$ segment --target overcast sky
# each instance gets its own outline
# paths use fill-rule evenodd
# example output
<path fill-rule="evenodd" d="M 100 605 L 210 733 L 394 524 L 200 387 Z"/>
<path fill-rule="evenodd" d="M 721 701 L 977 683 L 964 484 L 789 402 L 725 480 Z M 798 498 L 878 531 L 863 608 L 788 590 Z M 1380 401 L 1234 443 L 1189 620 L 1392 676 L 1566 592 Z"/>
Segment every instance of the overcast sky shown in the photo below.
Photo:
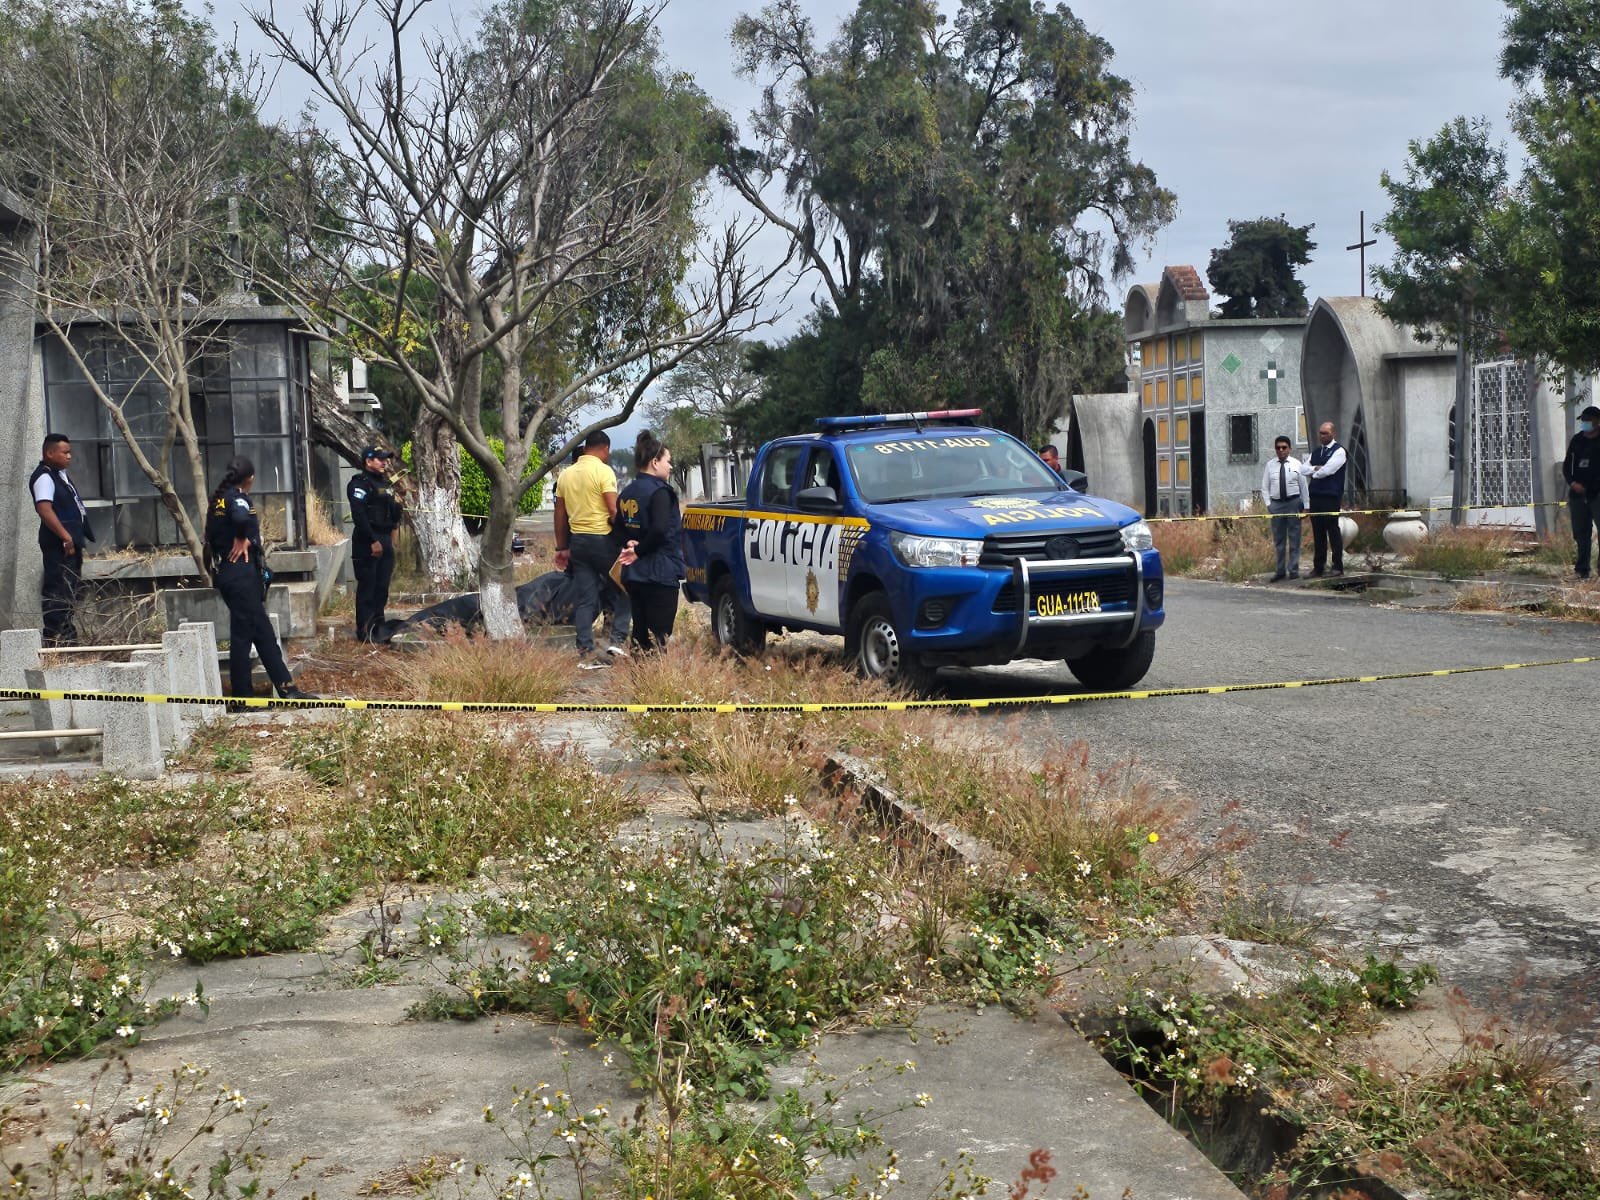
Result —
<path fill-rule="evenodd" d="M 1132 150 L 1178 198 L 1178 216 L 1142 252 L 1134 276 L 1111 284 L 1110 303 L 1118 309 L 1130 283 L 1155 281 L 1166 264 L 1192 264 L 1204 278 L 1212 249 L 1226 243 L 1226 221 L 1283 214 L 1294 224 L 1314 223 L 1312 262 L 1302 273 L 1309 298 L 1360 293 L 1357 255 L 1344 247 L 1357 241 L 1358 214 L 1365 210 L 1368 233 L 1386 207 L 1380 172 L 1403 172 L 1408 140 L 1428 138 L 1455 115 L 1491 117 L 1502 132 L 1511 90 L 1496 70 L 1505 5 L 1499 0 L 1080 0 L 1069 7 L 1116 51 L 1111 68 L 1136 86 Z M 760 8 L 754 0 L 669 0 L 660 24 L 664 54 L 746 128 L 759 86 L 734 74 L 728 32 L 737 16 Z M 259 49 L 262 44 L 243 13 L 266 0 L 218 0 L 213 20 L 224 37 L 238 24 L 243 44 Z M 790 294 L 786 310 L 762 336 L 770 338 L 791 332 L 809 310 L 814 287 L 808 282 Z M 815 0 L 808 6 L 820 39 L 830 40 L 851 4 L 841 0 Z M 291 115 L 304 98 L 296 79 L 280 74 L 276 114 Z M 472 7 L 436 1 L 440 24 L 452 19 L 470 28 Z M 1386 260 L 1392 247 L 1383 237 L 1368 252 L 1368 264 Z M 781 255 L 781 240 L 774 232 L 756 244 L 765 252 Z M 279 0 L 280 20 L 299 10 L 296 0 Z"/>
<path fill-rule="evenodd" d="M 1179 215 L 1144 253 L 1134 279 L 1115 285 L 1117 301 L 1129 282 L 1155 281 L 1166 264 L 1192 264 L 1204 277 L 1211 251 L 1227 241 L 1226 221 L 1284 214 L 1295 224 L 1314 223 L 1312 263 L 1302 272 L 1309 296 L 1359 294 L 1358 255 L 1343 248 L 1357 241 L 1358 214 L 1365 210 L 1369 227 L 1387 208 L 1379 173 L 1403 171 L 1408 140 L 1429 137 L 1454 115 L 1490 116 L 1502 130 L 1511 90 L 1496 70 L 1505 8 L 1500 0 L 1080 0 L 1069 7 L 1116 51 L 1112 69 L 1135 84 L 1134 152 L 1178 198 Z M 733 74 L 726 34 L 736 16 L 754 7 L 739 0 L 673 0 L 661 25 L 664 49 L 671 62 L 692 72 L 707 92 L 742 122 L 753 104 L 756 88 Z M 817 30 L 831 33 L 851 6 L 838 0 L 815 0 L 810 7 Z M 1390 244 L 1381 238 L 1367 260 L 1387 258 Z"/>
<path fill-rule="evenodd" d="M 1502 131 L 1511 88 L 1498 78 L 1497 59 L 1505 10 L 1501 0 L 1080 0 L 1069 7 L 1114 48 L 1113 69 L 1135 84 L 1134 152 L 1178 198 L 1178 215 L 1145 251 L 1133 278 L 1112 285 L 1115 307 L 1131 282 L 1154 281 L 1166 264 L 1192 264 L 1205 276 L 1211 250 L 1227 241 L 1226 221 L 1283 213 L 1294 224 L 1314 223 L 1312 261 L 1302 274 L 1310 298 L 1359 293 L 1358 255 L 1343 248 L 1357 241 L 1358 214 L 1365 209 L 1368 227 L 1386 211 L 1379 173 L 1403 171 L 1408 140 L 1429 137 L 1454 115 L 1490 116 Z M 745 127 L 758 85 L 734 75 L 728 32 L 737 15 L 759 9 L 755 0 L 669 0 L 660 24 L 664 54 Z M 238 22 L 246 44 L 260 46 L 243 12 L 265 0 L 220 0 L 214 21 L 224 36 Z M 831 38 L 849 5 L 845 0 L 815 0 L 808 6 L 820 38 Z M 279 75 L 279 113 L 292 113 L 299 105 L 298 80 Z M 809 285 L 795 294 L 780 328 L 793 328 L 808 306 Z M 472 7 L 437 2 L 437 12 L 470 28 Z M 1388 240 L 1368 250 L 1369 264 L 1389 256 Z M 281 19 L 298 10 L 297 0 L 278 0 Z"/>

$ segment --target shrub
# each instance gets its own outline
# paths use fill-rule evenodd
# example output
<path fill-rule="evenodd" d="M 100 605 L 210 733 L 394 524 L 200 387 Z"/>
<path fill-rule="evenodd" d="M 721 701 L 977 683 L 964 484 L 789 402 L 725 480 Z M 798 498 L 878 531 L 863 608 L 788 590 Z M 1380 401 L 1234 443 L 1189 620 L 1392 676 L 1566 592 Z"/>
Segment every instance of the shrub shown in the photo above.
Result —
<path fill-rule="evenodd" d="M 1443 528 L 1419 544 L 1413 551 L 1409 564 L 1412 569 L 1436 573 L 1447 579 L 1460 578 L 1503 568 L 1512 542 L 1512 535 L 1505 531 L 1483 528 Z"/>
<path fill-rule="evenodd" d="M 461 470 L 460 512 L 468 518 L 486 518 L 489 513 L 491 491 L 488 477 L 482 467 L 466 448 L 458 443 L 458 452 Z M 535 511 L 543 501 L 544 484 L 542 480 L 524 495 L 517 510 L 520 515 L 528 515 Z M 542 455 L 536 446 L 530 452 L 528 463 L 523 473 L 524 479 L 537 472 L 542 465 Z M 499 460 L 505 462 L 505 450 L 503 439 L 491 436 L 489 442 Z M 412 444 L 408 441 L 401 447 L 401 459 L 409 469 L 412 461 Z"/>

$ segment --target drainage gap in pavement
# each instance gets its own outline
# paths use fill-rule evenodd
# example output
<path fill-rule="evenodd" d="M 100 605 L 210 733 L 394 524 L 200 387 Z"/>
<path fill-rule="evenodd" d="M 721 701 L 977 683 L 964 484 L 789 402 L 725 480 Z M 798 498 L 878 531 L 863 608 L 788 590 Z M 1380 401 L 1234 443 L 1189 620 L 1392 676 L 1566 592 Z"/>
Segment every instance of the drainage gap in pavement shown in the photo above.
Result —
<path fill-rule="evenodd" d="M 1152 1058 L 1165 1042 L 1165 1035 L 1156 1028 L 1128 1032 L 1129 1053 L 1115 1054 L 1107 1044 L 1100 1047 L 1108 1062 L 1127 1079 L 1142 1100 L 1180 1133 L 1249 1196 L 1266 1194 L 1265 1182 L 1275 1166 L 1296 1147 L 1304 1130 L 1280 1112 L 1272 1098 L 1263 1091 L 1214 1098 L 1206 1112 L 1182 1107 L 1170 1089 L 1134 1062 L 1133 1052 L 1142 1051 Z M 1305 1186 L 1285 1193 L 1271 1192 L 1291 1200 L 1413 1200 L 1384 1181 L 1356 1170 L 1345 1170 L 1337 1181 Z"/>

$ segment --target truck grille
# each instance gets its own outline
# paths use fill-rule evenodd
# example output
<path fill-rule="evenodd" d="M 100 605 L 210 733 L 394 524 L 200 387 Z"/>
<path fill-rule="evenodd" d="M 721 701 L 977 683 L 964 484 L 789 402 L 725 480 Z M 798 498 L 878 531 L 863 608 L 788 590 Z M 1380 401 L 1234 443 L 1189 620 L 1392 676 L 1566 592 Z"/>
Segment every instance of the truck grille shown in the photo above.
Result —
<path fill-rule="evenodd" d="M 1036 579 L 1030 581 L 1034 597 L 1043 592 L 1072 592 L 1092 590 L 1098 593 L 1102 606 L 1132 603 L 1134 596 L 1134 577 L 1131 572 L 1108 575 L 1075 576 L 1070 580 L 1043 581 Z M 1015 581 L 1004 584 L 997 594 L 991 610 L 997 614 L 1014 614 L 1018 605 Z"/>
<path fill-rule="evenodd" d="M 1014 558 L 1041 561 L 1121 556 L 1125 551 L 1120 531 L 1114 528 L 1061 532 L 1035 531 L 989 535 L 984 540 L 979 564 L 986 567 L 1006 567 Z"/>

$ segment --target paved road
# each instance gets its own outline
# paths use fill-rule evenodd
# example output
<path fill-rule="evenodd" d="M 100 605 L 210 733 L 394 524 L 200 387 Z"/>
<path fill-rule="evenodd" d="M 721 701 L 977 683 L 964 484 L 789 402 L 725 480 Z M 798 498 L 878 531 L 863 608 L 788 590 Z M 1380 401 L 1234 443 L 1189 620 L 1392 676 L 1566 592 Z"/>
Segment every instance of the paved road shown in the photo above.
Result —
<path fill-rule="evenodd" d="M 1600 985 L 1600 663 L 1367 685 L 1089 704 L 1033 712 L 1025 721 L 1089 742 L 1098 760 L 1134 756 L 1160 785 L 1193 799 L 1202 833 L 1237 822 L 1255 837 L 1240 859 L 1249 879 L 1283 889 L 1299 911 L 1326 914 L 1338 929 L 1433 961 L 1478 1004 L 1568 1031 L 1587 1065 L 1600 1064 L 1600 1015 L 1588 1008 Z M 1600 654 L 1600 627 L 1530 618 L 1381 608 L 1332 595 L 1177 580 L 1169 584 L 1167 621 L 1146 687 L 1179 687 L 1556 659 Z M 945 673 L 952 696 L 1077 690 L 1064 668 L 1020 664 L 1003 670 Z"/>

